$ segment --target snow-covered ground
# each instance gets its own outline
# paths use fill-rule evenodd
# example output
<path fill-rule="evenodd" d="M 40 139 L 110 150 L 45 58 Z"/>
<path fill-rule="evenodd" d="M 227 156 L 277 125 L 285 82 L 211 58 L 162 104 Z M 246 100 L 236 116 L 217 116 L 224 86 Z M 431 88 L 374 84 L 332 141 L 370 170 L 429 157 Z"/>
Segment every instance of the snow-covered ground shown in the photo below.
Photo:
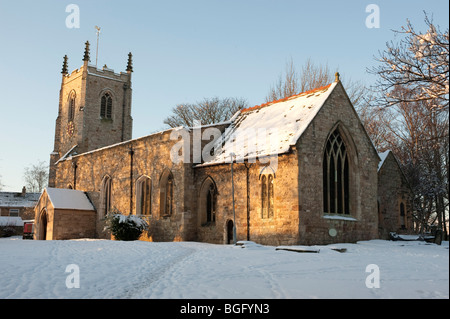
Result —
<path fill-rule="evenodd" d="M 302 253 L 279 250 L 272 247 L 247 243 L 242 247 L 188 242 L 174 243 L 124 242 L 104 240 L 46 241 L 26 241 L 16 238 L 0 239 L 0 298 L 183 298 L 193 299 L 318 298 L 449 298 L 449 247 L 447 241 L 441 246 L 419 242 L 397 242 L 377 240 L 360 242 L 356 244 L 338 244 L 326 246 L 302 247 L 320 253 Z M 379 271 L 379 288 L 367 288 L 376 284 L 376 271 L 369 265 L 376 265 Z M 346 252 L 340 253 L 331 248 L 346 248 Z M 75 286 L 79 278 L 79 288 L 67 288 Z"/>

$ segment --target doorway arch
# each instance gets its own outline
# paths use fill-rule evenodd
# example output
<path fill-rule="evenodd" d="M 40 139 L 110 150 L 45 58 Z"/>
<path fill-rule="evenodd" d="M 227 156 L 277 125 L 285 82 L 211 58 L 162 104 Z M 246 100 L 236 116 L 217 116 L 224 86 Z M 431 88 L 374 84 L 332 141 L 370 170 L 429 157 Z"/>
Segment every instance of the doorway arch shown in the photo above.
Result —
<path fill-rule="evenodd" d="M 46 210 L 44 209 L 41 213 L 41 215 L 39 221 L 39 235 L 38 240 L 46 240 L 47 238 L 47 230 L 48 218 Z"/>
<path fill-rule="evenodd" d="M 226 240 L 226 244 L 232 244 L 234 243 L 233 236 L 233 232 L 234 224 L 232 220 L 228 220 L 226 224 L 226 233 L 227 235 Z"/>

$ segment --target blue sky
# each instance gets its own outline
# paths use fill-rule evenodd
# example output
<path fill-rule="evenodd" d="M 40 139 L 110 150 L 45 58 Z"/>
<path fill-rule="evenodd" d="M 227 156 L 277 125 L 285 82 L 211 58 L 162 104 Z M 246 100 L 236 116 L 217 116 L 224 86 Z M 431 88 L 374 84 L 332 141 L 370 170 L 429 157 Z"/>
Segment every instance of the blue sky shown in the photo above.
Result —
<path fill-rule="evenodd" d="M 163 121 L 176 104 L 199 101 L 205 97 L 244 97 L 253 105 L 261 104 L 273 83 L 277 80 L 290 57 L 299 68 L 310 57 L 317 64 L 328 64 L 333 70 L 337 68 L 343 77 L 361 81 L 369 85 L 373 83 L 373 76 L 366 74 L 366 68 L 375 64 L 374 57 L 379 50 L 383 50 L 387 41 L 396 39 L 392 29 L 399 30 L 409 18 L 417 30 L 425 31 L 423 10 L 433 16 L 435 23 L 445 30 L 449 25 L 448 2 L 441 0 L 420 1 L 408 0 L 385 1 L 369 0 L 328 1 L 270 0 L 189 0 L 142 1 L 138 0 L 118 1 L 70 0 L 10 1 L 0 0 L 0 176 L 5 190 L 20 191 L 24 184 L 23 175 L 24 168 L 40 161 L 48 161 L 53 148 L 55 123 L 57 114 L 63 55 L 68 54 L 70 71 L 81 67 L 85 40 L 91 43 L 91 63 L 95 63 L 96 24 L 101 27 L 98 67 L 106 64 L 117 72 L 125 71 L 128 51 L 134 55 L 133 92 L 133 139 L 165 128 Z M 380 9 L 380 28 L 367 28 L 365 22 L 368 14 L 365 9 L 368 4 L 376 4 Z M 80 28 L 66 28 L 66 19 L 69 14 L 65 8 L 70 4 L 76 4 L 80 10 Z"/>

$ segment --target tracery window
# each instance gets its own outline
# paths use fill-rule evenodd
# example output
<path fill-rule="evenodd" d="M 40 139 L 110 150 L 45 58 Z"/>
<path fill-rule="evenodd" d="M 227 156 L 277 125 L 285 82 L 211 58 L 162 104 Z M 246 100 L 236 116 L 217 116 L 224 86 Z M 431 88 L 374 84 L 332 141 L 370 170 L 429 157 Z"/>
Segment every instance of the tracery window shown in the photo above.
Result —
<path fill-rule="evenodd" d="M 144 176 L 138 180 L 136 189 L 137 193 L 137 214 L 144 215 L 151 215 L 151 190 L 152 186 L 150 177 Z"/>
<path fill-rule="evenodd" d="M 261 218 L 265 219 L 274 217 L 274 178 L 272 174 L 266 175 L 261 175 L 261 201 L 262 199 L 261 206 L 262 209 L 261 214 Z"/>
<path fill-rule="evenodd" d="M 324 213 L 335 214 L 350 214 L 349 180 L 349 163 L 347 149 L 338 129 L 336 129 L 329 137 L 327 141 L 323 157 L 323 195 Z"/>
<path fill-rule="evenodd" d="M 101 118 L 106 119 L 112 119 L 112 98 L 111 94 L 107 92 L 108 93 L 103 94 L 101 98 L 101 109 L 100 114 Z"/>
<path fill-rule="evenodd" d="M 72 93 L 69 100 L 68 117 L 68 122 L 70 122 L 74 120 L 75 112 L 75 104 L 76 98 L 75 93 Z"/>

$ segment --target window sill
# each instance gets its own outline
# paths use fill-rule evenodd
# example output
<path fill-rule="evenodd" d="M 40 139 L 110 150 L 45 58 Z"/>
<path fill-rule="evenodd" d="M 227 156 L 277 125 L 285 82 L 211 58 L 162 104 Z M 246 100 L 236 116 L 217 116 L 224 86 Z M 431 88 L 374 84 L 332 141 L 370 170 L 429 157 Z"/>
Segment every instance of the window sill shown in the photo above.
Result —
<path fill-rule="evenodd" d="M 321 217 L 325 219 L 336 220 L 353 221 L 359 221 L 353 217 L 341 215 L 337 215 L 337 214 L 335 215 L 324 215 Z"/>

